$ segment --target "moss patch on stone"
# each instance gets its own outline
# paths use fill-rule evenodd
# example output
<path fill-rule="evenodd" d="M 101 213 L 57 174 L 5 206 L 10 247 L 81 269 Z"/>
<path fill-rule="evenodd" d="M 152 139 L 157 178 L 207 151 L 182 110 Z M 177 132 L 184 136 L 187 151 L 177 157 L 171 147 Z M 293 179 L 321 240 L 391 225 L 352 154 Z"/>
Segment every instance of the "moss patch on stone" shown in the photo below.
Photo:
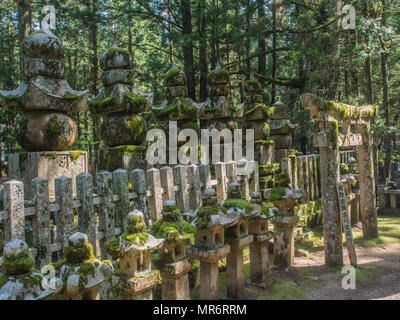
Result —
<path fill-rule="evenodd" d="M 230 208 L 234 208 L 234 209 L 238 208 L 240 209 L 244 209 L 246 213 L 251 213 L 254 209 L 254 204 L 251 203 L 243 199 L 228 199 L 224 201 L 223 207 L 227 208 L 226 209 Z"/>
<path fill-rule="evenodd" d="M 114 47 L 116 48 L 111 48 L 107 51 L 106 58 L 106 59 L 110 59 L 116 54 L 121 54 L 125 56 L 125 58 L 129 59 L 130 55 L 129 51 L 126 49 L 118 47 Z"/>
<path fill-rule="evenodd" d="M 33 267 L 34 267 L 35 261 L 29 254 L 28 252 L 25 252 L 16 257 L 4 257 L 4 260 L 2 264 L 2 268 L 7 275 L 15 275 L 24 274 L 32 271 Z"/>
<path fill-rule="evenodd" d="M 281 200 L 284 195 L 285 197 L 285 193 L 286 195 L 285 187 L 276 187 L 271 189 L 271 194 L 269 200 L 269 201 L 273 202 L 271 201 Z"/>
<path fill-rule="evenodd" d="M 69 151 L 69 153 L 70 157 L 73 162 L 76 162 L 82 154 L 84 152 L 80 150 L 76 150 L 74 151 Z"/>
<path fill-rule="evenodd" d="M 219 214 L 220 210 L 221 211 L 226 214 L 226 209 L 227 208 L 216 205 L 213 205 L 209 206 L 204 206 L 198 209 L 197 214 L 198 219 L 196 220 L 195 224 L 197 228 L 202 229 L 206 229 L 210 221 L 210 216 Z"/>
<path fill-rule="evenodd" d="M 85 246 L 81 247 L 76 247 L 72 246 L 64 248 L 64 255 L 67 262 L 71 264 L 76 264 L 81 263 L 86 260 L 94 260 L 95 258 L 93 254 L 93 248 L 91 244 L 87 243 Z"/>

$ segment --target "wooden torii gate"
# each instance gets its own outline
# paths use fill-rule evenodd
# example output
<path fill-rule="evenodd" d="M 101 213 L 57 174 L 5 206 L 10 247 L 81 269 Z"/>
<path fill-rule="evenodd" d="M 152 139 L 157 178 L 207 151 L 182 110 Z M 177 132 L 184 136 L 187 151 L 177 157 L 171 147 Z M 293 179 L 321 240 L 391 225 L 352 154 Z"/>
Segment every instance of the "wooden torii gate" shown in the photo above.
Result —
<path fill-rule="evenodd" d="M 339 147 L 345 147 L 356 146 L 358 159 L 361 215 L 363 235 L 364 239 L 369 239 L 378 237 L 374 173 L 370 129 L 372 120 L 377 110 L 377 106 L 364 106 L 358 107 L 325 100 L 313 94 L 307 93 L 300 97 L 302 107 L 310 111 L 311 119 L 320 123 L 321 132 L 314 136 L 315 147 L 319 147 L 320 153 L 321 175 L 322 203 L 324 234 L 325 264 L 331 266 L 343 265 L 343 254 L 340 212 L 340 204 L 337 189 L 337 184 L 340 178 L 339 169 Z M 338 128 L 339 122 L 343 127 L 344 135 L 340 135 Z M 351 133 L 351 125 L 355 126 L 357 133 Z"/>

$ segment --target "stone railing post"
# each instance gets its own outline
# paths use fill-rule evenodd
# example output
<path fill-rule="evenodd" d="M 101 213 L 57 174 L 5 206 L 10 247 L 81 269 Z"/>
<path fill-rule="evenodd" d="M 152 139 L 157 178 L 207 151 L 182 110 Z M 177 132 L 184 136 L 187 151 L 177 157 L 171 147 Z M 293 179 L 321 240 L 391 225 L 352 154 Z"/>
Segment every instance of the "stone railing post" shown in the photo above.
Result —
<path fill-rule="evenodd" d="M 94 255 L 97 251 L 96 244 L 96 228 L 94 212 L 93 197 L 93 181 L 92 176 L 88 173 L 81 173 L 76 177 L 77 193 L 77 199 L 81 201 L 81 206 L 78 210 L 78 228 L 80 232 L 87 234 L 88 240 L 92 244 Z"/>
<path fill-rule="evenodd" d="M 378 236 L 377 218 L 376 201 L 376 197 L 373 162 L 370 129 L 370 124 L 362 124 L 357 126 L 358 131 L 362 136 L 363 144 L 358 146 L 357 147 L 357 151 L 359 172 L 360 200 L 361 215 L 363 234 L 364 239 L 371 239 Z"/>
<path fill-rule="evenodd" d="M 107 255 L 105 249 L 105 242 L 114 238 L 115 234 L 115 207 L 113 197 L 113 183 L 112 172 L 104 171 L 96 174 L 96 178 L 97 182 L 97 191 L 99 196 L 102 197 L 102 202 L 99 208 L 98 214 L 99 218 L 99 232 L 102 232 L 103 238 L 99 242 L 102 260 L 107 260 Z"/>
<path fill-rule="evenodd" d="M 48 210 L 49 202 L 48 180 L 42 177 L 38 177 L 32 180 L 32 190 L 33 202 L 35 206 L 35 214 L 33 220 L 33 242 L 35 247 L 37 248 L 36 263 L 39 268 L 43 267 L 51 262 L 50 239 L 50 214 Z"/>
<path fill-rule="evenodd" d="M 4 237 L 5 243 L 15 239 L 25 240 L 25 230 L 24 226 L 25 222 L 24 205 L 24 190 L 23 183 L 19 181 L 15 180 L 11 180 L 3 184 L 3 202 L 4 208 L 8 213 L 8 217 L 5 221 L 4 226 Z"/>

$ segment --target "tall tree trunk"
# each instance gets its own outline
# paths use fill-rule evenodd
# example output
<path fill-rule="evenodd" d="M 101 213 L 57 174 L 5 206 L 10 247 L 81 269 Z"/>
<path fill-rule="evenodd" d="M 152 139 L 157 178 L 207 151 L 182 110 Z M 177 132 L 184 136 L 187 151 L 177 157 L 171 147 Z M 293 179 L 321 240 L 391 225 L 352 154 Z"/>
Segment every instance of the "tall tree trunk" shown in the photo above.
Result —
<path fill-rule="evenodd" d="M 208 72 L 207 51 L 206 25 L 206 11 L 205 0 L 199 0 L 198 7 L 199 21 L 198 26 L 199 38 L 200 36 L 199 45 L 199 55 L 200 77 L 200 86 L 199 95 L 200 101 L 205 101 L 208 95 L 207 90 L 207 76 Z"/>
<path fill-rule="evenodd" d="M 24 61 L 23 62 L 22 44 L 23 40 L 30 34 L 33 28 L 32 7 L 32 0 L 18 0 L 18 12 L 19 34 L 20 57 L 20 76 L 22 80 L 23 75 Z"/>
<path fill-rule="evenodd" d="M 266 46 L 265 41 L 266 41 L 264 32 L 261 32 L 261 33 L 258 39 L 258 50 L 262 53 L 258 58 L 258 73 L 264 75 L 266 74 Z M 257 0 L 257 7 L 258 15 L 260 30 L 264 30 L 265 29 L 264 25 L 265 13 L 265 0 Z M 259 80 L 262 86 L 263 89 L 265 84 L 265 79 L 262 78 Z"/>
<path fill-rule="evenodd" d="M 384 111 L 385 115 L 385 122 L 386 126 L 391 126 L 391 115 L 389 103 L 388 92 L 388 86 L 389 80 L 388 82 L 387 63 L 387 53 L 384 39 L 382 38 L 380 39 L 381 51 L 380 55 L 381 61 L 381 65 L 382 87 L 382 107 Z M 391 155 L 393 135 L 389 135 L 385 140 L 385 154 L 386 152 L 385 161 L 385 177 L 391 179 Z M 386 26 L 385 4 L 385 0 L 382 0 L 383 10 L 382 20 L 381 21 L 382 27 Z"/>
<path fill-rule="evenodd" d="M 275 51 L 277 47 L 277 40 L 276 27 L 277 19 L 276 15 L 277 11 L 277 7 L 276 0 L 273 0 L 272 9 L 272 51 L 273 49 L 272 56 L 272 64 L 271 75 L 272 79 L 276 79 L 277 59 L 277 55 Z M 276 100 L 276 87 L 275 82 L 272 82 L 271 93 L 271 104 L 275 102 Z"/>
<path fill-rule="evenodd" d="M 182 11 L 183 31 L 182 31 L 184 39 L 183 47 L 184 63 L 184 67 L 187 79 L 188 96 L 193 99 L 197 98 L 196 97 L 195 90 L 194 63 L 193 49 L 192 32 L 192 20 L 191 5 L 190 0 L 182 0 Z"/>

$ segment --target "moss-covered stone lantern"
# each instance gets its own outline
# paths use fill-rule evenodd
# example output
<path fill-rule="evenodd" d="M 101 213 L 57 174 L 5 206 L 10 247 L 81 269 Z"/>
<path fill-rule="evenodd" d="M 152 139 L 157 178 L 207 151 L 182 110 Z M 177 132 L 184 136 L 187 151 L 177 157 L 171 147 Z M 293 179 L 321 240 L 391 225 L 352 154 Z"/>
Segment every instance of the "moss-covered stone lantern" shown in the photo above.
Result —
<path fill-rule="evenodd" d="M 225 242 L 230 245 L 230 251 L 227 257 L 227 297 L 237 299 L 243 297 L 244 291 L 243 251 L 243 249 L 253 241 L 253 235 L 249 234 L 248 221 L 249 218 L 257 214 L 257 210 L 253 204 L 243 198 L 240 183 L 235 182 L 228 185 L 228 199 L 221 203 L 223 207 L 227 209 L 227 215 L 235 219 L 235 223 L 232 225 L 225 228 Z"/>
<path fill-rule="evenodd" d="M 180 131 L 184 129 L 193 129 L 197 132 L 200 131 L 198 120 L 198 106 L 192 99 L 188 97 L 187 82 L 185 73 L 173 62 L 171 67 L 164 77 L 165 95 L 165 99 L 161 105 L 162 106 L 153 106 L 152 111 L 154 116 L 157 121 L 159 127 L 167 132 L 170 132 L 167 138 L 177 140 Z M 177 128 L 176 137 L 174 138 L 172 131 L 170 131 L 168 125 L 170 121 L 176 121 Z M 185 143 L 182 141 L 178 141 L 177 146 L 181 146 Z M 167 141 L 168 144 L 171 148 L 171 144 Z"/>
<path fill-rule="evenodd" d="M 194 245 L 188 248 L 188 253 L 195 259 L 200 260 L 200 299 L 213 300 L 218 299 L 219 293 L 219 285 L 218 287 L 219 274 L 218 261 L 224 258 L 228 255 L 230 248 L 224 241 L 224 228 L 236 222 L 236 220 L 226 215 L 226 209 L 217 204 L 217 199 L 216 192 L 213 188 L 209 188 L 204 193 L 202 199 L 203 205 L 195 212 L 196 216 L 194 223 L 197 229 Z"/>
<path fill-rule="evenodd" d="M 292 146 L 292 132 L 296 129 L 296 125 L 292 124 L 286 111 L 286 106 L 280 99 L 272 105 L 275 109 L 271 119 L 269 123 L 270 129 L 270 138 L 274 141 L 275 151 L 275 161 L 279 163 L 282 159 L 296 153 Z"/>
<path fill-rule="evenodd" d="M 50 183 L 50 196 L 54 195 L 54 177 L 61 176 L 67 176 L 71 177 L 87 170 L 87 163 L 86 154 L 79 151 L 64 152 L 73 145 L 76 135 L 76 126 L 74 121 L 71 117 L 72 113 L 84 111 L 87 105 L 88 91 L 77 91 L 71 88 L 64 75 L 64 69 L 62 61 L 65 51 L 64 45 L 61 40 L 49 31 L 38 30 L 24 39 L 21 45 L 23 64 L 23 81 L 17 89 L 10 91 L 0 91 L 0 105 L 8 111 L 22 114 L 17 122 L 16 135 L 17 141 L 22 148 L 29 152 L 21 152 L 8 155 L 8 175 L 13 179 L 23 180 L 26 198 L 31 198 L 31 180 L 39 176 L 48 178 Z"/>
<path fill-rule="evenodd" d="M 181 212 L 178 208 L 173 200 L 169 200 L 164 203 L 162 214 L 162 218 L 152 225 L 151 233 L 156 237 L 165 239 L 163 246 L 159 251 L 159 260 L 157 264 L 160 266 L 162 279 L 162 297 L 166 300 L 190 300 L 188 273 L 191 266 L 186 256 L 185 245 L 196 232 L 196 228 L 185 220 L 183 220 Z"/>
<path fill-rule="evenodd" d="M 43 285 L 44 275 L 33 270 L 35 261 L 29 254 L 28 247 L 24 241 L 18 239 L 14 239 L 6 244 L 4 248 L 2 265 L 1 266 L 4 273 L 0 277 L 0 300 L 41 300 L 56 294 L 61 290 L 62 284 L 61 279 L 57 278 L 51 279 L 47 283 L 48 287 L 44 288 Z"/>
<path fill-rule="evenodd" d="M 252 79 L 245 81 L 243 86 L 245 97 L 244 97 L 242 125 L 243 129 L 254 129 L 255 159 L 259 165 L 272 164 L 274 153 L 273 144 L 274 146 L 274 141 L 269 139 L 270 129 L 268 122 L 273 114 L 275 109 L 274 107 L 269 107 L 263 103 L 262 88 L 260 82 L 256 79 Z"/>
<path fill-rule="evenodd" d="M 151 254 L 153 251 L 161 248 L 164 241 L 163 239 L 158 239 L 146 232 L 146 225 L 144 219 L 143 213 L 136 209 L 128 214 L 128 233 L 121 236 L 119 248 L 119 269 L 118 274 L 114 274 L 112 278 L 112 284 L 117 290 L 120 297 L 125 300 L 152 300 L 152 289 L 161 282 L 160 271 L 152 269 Z"/>
<path fill-rule="evenodd" d="M 230 130 L 233 138 L 233 130 L 238 128 L 237 120 L 243 115 L 243 106 L 234 106 L 232 99 L 230 89 L 230 75 L 228 71 L 221 68 L 220 64 L 218 62 L 216 68 L 208 74 L 209 96 L 205 101 L 201 103 L 200 108 L 201 129 L 210 129 L 208 130 L 216 129 L 221 132 L 222 130 L 226 129 Z M 220 152 L 220 161 L 225 161 L 224 146 L 223 142 L 226 144 L 229 143 L 223 139 L 221 133 L 221 137 L 220 141 L 216 141 L 212 140 L 212 144 L 220 144 L 221 151 Z M 209 156 L 211 157 L 212 146 L 210 146 Z"/>
<path fill-rule="evenodd" d="M 133 62 L 132 57 L 128 50 L 118 47 L 114 44 L 111 48 L 104 52 L 100 59 L 101 67 L 104 72 L 102 78 L 103 88 L 98 96 L 93 98 L 89 99 L 89 106 L 92 113 L 103 116 L 103 121 L 101 127 L 101 136 L 108 148 L 108 150 L 101 151 L 100 169 L 111 171 L 121 168 L 130 171 L 138 167 L 147 169 L 145 160 L 146 148 L 143 144 L 146 137 L 147 127 L 145 121 L 140 114 L 150 109 L 153 99 L 153 93 L 143 93 L 134 86 Z"/>
<path fill-rule="evenodd" d="M 278 187 L 280 188 L 266 189 L 264 192 L 264 198 L 274 203 L 275 208 L 273 208 L 274 216 L 270 219 L 274 227 L 274 264 L 280 267 L 285 268 L 293 265 L 294 261 L 294 229 L 299 220 L 299 216 L 295 215 L 295 209 L 296 201 L 304 196 L 305 191 L 301 189 L 294 190 L 286 187 Z"/>
<path fill-rule="evenodd" d="M 252 215 L 249 219 L 249 233 L 253 235 L 253 241 L 250 245 L 250 279 L 252 284 L 261 287 L 265 287 L 267 278 L 269 273 L 269 245 L 270 241 L 273 237 L 273 232 L 269 231 L 268 228 L 269 208 L 262 203 L 261 194 L 260 192 L 252 192 L 250 202 L 255 206 L 257 214 Z"/>
<path fill-rule="evenodd" d="M 87 235 L 83 233 L 77 232 L 69 237 L 67 246 L 64 250 L 65 261 L 60 266 L 60 276 L 63 281 L 63 288 L 61 292 L 63 299 L 68 300 L 99 300 L 99 287 L 106 279 L 110 279 L 113 272 L 113 267 L 110 261 L 101 262 L 94 257 L 92 245 L 89 243 Z"/>

